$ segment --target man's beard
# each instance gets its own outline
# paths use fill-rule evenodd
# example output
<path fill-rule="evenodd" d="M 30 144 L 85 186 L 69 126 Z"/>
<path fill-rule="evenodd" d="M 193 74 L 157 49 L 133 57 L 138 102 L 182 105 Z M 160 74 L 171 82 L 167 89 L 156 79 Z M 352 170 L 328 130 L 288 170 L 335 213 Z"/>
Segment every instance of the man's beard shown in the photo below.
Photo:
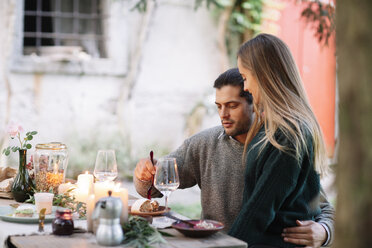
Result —
<path fill-rule="evenodd" d="M 223 125 L 226 134 L 233 137 L 239 135 L 248 133 L 249 129 L 249 125 L 247 124 L 239 123 L 233 122 L 233 124 L 237 125 L 234 129 L 226 130 L 226 129 Z"/>

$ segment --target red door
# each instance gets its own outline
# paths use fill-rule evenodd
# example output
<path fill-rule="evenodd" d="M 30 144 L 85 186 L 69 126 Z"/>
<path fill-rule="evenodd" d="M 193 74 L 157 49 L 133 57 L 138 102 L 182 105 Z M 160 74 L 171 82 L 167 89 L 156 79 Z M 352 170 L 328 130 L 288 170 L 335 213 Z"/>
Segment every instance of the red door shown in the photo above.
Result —
<path fill-rule="evenodd" d="M 278 5 L 264 9 L 271 12 L 270 19 L 264 19 L 263 32 L 271 33 L 281 38 L 289 47 L 295 59 L 305 86 L 310 102 L 323 131 L 329 157 L 334 156 L 335 138 L 335 119 L 336 87 L 336 69 L 335 46 L 334 39 L 331 39 L 328 46 L 320 45 L 314 34 L 315 30 L 305 23 L 304 19 L 301 19 L 301 13 L 305 5 L 295 4 L 295 1 L 281 0 L 277 0 Z"/>

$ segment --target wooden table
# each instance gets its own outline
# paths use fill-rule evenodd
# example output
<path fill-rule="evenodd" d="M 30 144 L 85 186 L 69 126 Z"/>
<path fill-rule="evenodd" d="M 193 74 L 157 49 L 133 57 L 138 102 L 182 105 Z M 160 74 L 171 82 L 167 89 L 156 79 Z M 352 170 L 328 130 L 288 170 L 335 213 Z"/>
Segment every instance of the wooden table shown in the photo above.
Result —
<path fill-rule="evenodd" d="M 5 232 L 5 237 L 10 236 L 9 240 L 11 244 L 18 248 L 30 248 L 51 247 L 60 248 L 73 247 L 95 248 L 102 247 L 97 244 L 94 234 L 90 233 L 75 233 L 70 236 L 56 236 L 51 234 L 43 235 L 19 236 L 23 234 L 22 229 L 36 230 L 38 224 L 20 224 L 5 222 L 0 219 L 0 228 L 1 232 Z M 181 248 L 189 247 L 196 248 L 227 247 L 246 248 L 247 244 L 222 232 L 219 232 L 211 236 L 204 238 L 190 238 L 186 237 L 174 229 L 161 229 L 173 235 L 173 237 L 164 237 L 167 242 L 166 244 L 160 244 L 154 247 L 163 248 L 164 247 Z M 8 232 L 7 227 L 16 225 L 19 225 L 20 233 Z M 0 199 L 0 205 L 7 205 L 16 202 L 11 200 Z M 84 226 L 84 221 L 79 221 L 79 226 Z M 45 224 L 46 230 L 50 229 L 50 224 Z M 0 243 L 1 248 L 4 243 Z M 2 239 L 0 242 L 4 242 Z"/>
<path fill-rule="evenodd" d="M 52 235 L 44 236 L 11 236 L 10 241 L 16 248 L 28 248 L 51 247 L 50 244 L 53 244 L 53 248 L 79 247 L 90 248 L 97 248 L 102 247 L 96 243 L 94 234 L 89 233 L 85 233 L 83 234 L 73 234 L 72 236 L 64 237 Z M 173 229 L 166 229 L 162 230 L 174 235 L 174 237 L 165 237 L 167 244 L 159 244 L 153 247 L 163 248 L 168 247 L 176 248 L 197 247 L 203 248 L 212 247 L 233 247 L 240 248 L 247 247 L 247 244 L 226 234 L 220 233 L 215 234 L 206 238 L 188 238 Z"/>

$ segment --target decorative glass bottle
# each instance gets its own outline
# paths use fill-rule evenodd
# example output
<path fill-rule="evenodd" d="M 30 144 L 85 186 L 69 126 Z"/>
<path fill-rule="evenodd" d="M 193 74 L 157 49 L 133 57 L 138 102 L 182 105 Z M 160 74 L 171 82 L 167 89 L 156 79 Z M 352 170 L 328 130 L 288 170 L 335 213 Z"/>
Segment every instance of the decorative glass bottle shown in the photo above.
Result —
<path fill-rule="evenodd" d="M 30 197 L 28 196 L 33 195 L 35 187 L 26 167 L 27 159 L 27 151 L 26 149 L 22 149 L 20 150 L 19 151 L 19 169 L 12 186 L 11 191 L 14 198 L 17 202 L 23 202 L 25 201 Z"/>

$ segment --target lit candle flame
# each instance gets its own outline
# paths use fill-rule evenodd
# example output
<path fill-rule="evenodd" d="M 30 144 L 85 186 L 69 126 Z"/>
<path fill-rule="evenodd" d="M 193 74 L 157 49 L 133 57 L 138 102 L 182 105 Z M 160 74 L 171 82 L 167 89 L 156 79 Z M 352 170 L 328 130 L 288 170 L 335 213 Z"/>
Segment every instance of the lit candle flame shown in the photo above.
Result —
<path fill-rule="evenodd" d="M 58 172 L 58 164 L 56 163 L 55 162 L 53 170 L 54 174 L 57 174 Z"/>
<path fill-rule="evenodd" d="M 121 186 L 121 183 L 115 183 L 114 188 L 115 191 L 119 191 Z"/>

